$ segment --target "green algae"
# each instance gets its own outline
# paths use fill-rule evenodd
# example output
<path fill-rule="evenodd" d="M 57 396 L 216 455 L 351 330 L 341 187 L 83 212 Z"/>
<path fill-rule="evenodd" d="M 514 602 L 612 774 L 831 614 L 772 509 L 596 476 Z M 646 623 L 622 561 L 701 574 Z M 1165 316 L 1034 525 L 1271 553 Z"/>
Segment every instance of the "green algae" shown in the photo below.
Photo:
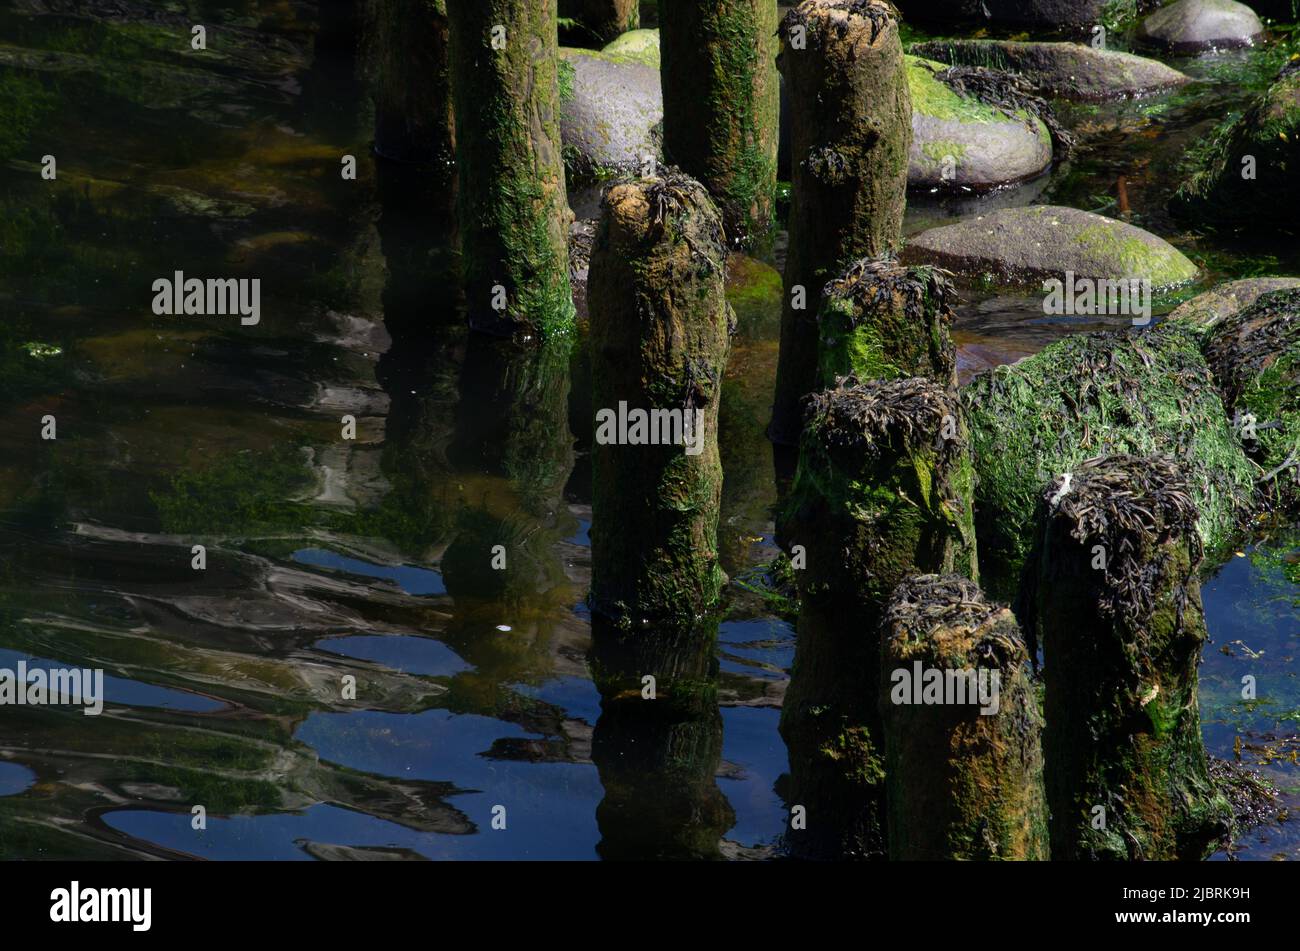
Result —
<path fill-rule="evenodd" d="M 985 586 L 994 596 L 1009 600 L 1015 596 L 1021 568 L 1031 548 L 1033 517 L 1042 485 L 1090 458 L 1113 453 L 1147 454 L 1166 451 L 1187 464 L 1199 513 L 1198 530 L 1213 560 L 1228 547 L 1244 525 L 1253 504 L 1253 472 L 1227 419 L 1194 330 L 1164 325 L 1151 332 L 1130 331 L 1076 335 L 1052 345 L 1033 357 L 977 375 L 962 393 L 970 423 L 978 478 L 976 493 L 977 533 L 986 556 Z"/>

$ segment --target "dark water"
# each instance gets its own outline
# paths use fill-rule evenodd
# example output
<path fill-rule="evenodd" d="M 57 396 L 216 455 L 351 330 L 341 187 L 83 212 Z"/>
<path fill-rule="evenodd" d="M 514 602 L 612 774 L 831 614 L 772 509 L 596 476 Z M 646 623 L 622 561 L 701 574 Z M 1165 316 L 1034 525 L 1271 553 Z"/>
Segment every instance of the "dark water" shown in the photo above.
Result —
<path fill-rule="evenodd" d="M 746 859 L 777 855 L 788 809 L 780 794 L 787 759 L 776 726 L 793 649 L 793 628 L 747 582 L 772 555 L 773 458 L 764 434 L 775 364 L 781 284 L 768 264 L 735 258 L 730 280 L 740 328 L 726 378 L 720 436 L 726 473 L 720 542 L 731 584 L 716 647 L 718 705 L 661 725 L 623 716 L 616 696 L 603 703 L 590 675 L 590 620 L 583 605 L 590 572 L 589 376 L 580 340 L 535 355 L 467 334 L 448 270 L 452 238 L 445 200 L 418 177 L 382 176 L 368 154 L 370 118 L 347 27 L 305 2 L 138 3 L 11 0 L 0 5 L 0 668 L 20 661 L 105 669 L 105 713 L 93 718 L 69 708 L 6 707 L 0 715 L 0 857 L 561 858 L 664 854 Z M 1282 786 L 1296 787 L 1300 692 L 1294 675 L 1299 591 L 1295 540 L 1279 539 L 1232 561 L 1205 590 L 1213 638 L 1203 666 L 1205 733 L 1212 752 L 1260 763 Z M 1175 98 L 1095 109 L 1079 155 L 1045 181 L 987 201 L 1049 201 L 1102 210 L 1115 178 L 1128 175 L 1135 218 L 1206 261 L 1213 279 L 1259 272 L 1300 273 L 1300 262 L 1232 240 L 1177 232 L 1161 217 L 1167 166 L 1211 118 L 1246 98 L 1226 81 Z M 961 326 L 966 371 L 1029 352 L 1078 327 L 1034 316 L 1031 300 L 973 292 Z M 153 316 L 151 283 L 174 273 L 262 279 L 262 320 Z M 1239 844 L 1247 858 L 1296 857 L 1295 825 L 1271 827 Z M 913 229 L 952 210 L 918 201 L 910 212 Z M 209 55 L 189 51 L 189 23 L 209 25 Z M 1244 673 L 1258 677 L 1259 701 L 1238 699 Z M 340 159 L 357 156 L 358 181 L 341 180 Z M 58 180 L 39 177 L 45 154 L 57 156 Z M 1250 71 L 1248 58 L 1221 67 L 1229 80 Z M 485 554 L 501 544 L 507 569 L 492 570 Z M 206 568 L 192 568 L 193 545 L 206 546 Z M 57 439 L 41 439 L 44 416 L 57 421 Z M 344 415 L 356 419 L 356 439 L 341 439 Z M 194 805 L 206 808 L 206 829 L 193 828 Z"/>

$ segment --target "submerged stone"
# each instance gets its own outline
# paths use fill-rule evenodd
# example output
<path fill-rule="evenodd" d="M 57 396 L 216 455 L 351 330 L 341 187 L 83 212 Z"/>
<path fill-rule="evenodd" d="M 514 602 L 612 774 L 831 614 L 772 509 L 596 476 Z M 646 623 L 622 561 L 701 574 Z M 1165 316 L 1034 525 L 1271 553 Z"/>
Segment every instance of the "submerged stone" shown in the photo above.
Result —
<path fill-rule="evenodd" d="M 660 157 L 663 104 L 659 70 L 629 58 L 584 50 L 561 48 L 560 53 L 560 125 L 566 169 L 576 177 L 592 177 L 613 172 L 640 168 L 646 160 Z"/>
<path fill-rule="evenodd" d="M 1062 280 L 1067 271 L 1078 277 L 1099 280 L 1150 280 L 1153 289 L 1167 288 L 1191 281 L 1197 274 L 1196 266 L 1168 242 L 1135 226 L 1080 210 L 1056 206 L 1035 206 L 1024 208 L 1007 208 L 963 222 L 928 230 L 912 238 L 904 251 L 903 262 L 935 264 L 960 274 L 977 277 L 987 275 L 1007 283 L 1033 283 L 1050 279 Z"/>
<path fill-rule="evenodd" d="M 1203 328 L 1212 328 L 1221 321 L 1252 305 L 1263 295 L 1276 291 L 1300 287 L 1300 278 L 1280 277 L 1262 277 L 1239 280 L 1221 285 L 1182 304 L 1168 315 L 1168 320 L 1185 320 Z"/>
<path fill-rule="evenodd" d="M 1176 0 L 1178 1 L 1153 13 L 1144 19 L 1138 29 L 1138 37 L 1142 42 L 1178 53 L 1186 53 L 1251 46 L 1262 37 L 1265 28 L 1253 9 L 1234 0 Z"/>
<path fill-rule="evenodd" d="M 907 56 L 907 70 L 912 102 L 913 141 L 909 158 L 908 184 L 915 187 L 956 187 L 989 188 L 1017 182 L 1039 175 L 1050 166 L 1053 158 L 1052 138 L 1044 122 L 1026 109 L 1003 109 L 957 91 L 940 79 L 945 65 Z"/>
<path fill-rule="evenodd" d="M 992 595 L 1010 600 L 1014 596 L 1031 542 L 1034 510 L 1044 483 L 1094 456 L 1117 453 L 1172 455 L 1185 467 L 1198 513 L 1198 531 L 1207 549 L 1217 553 L 1229 543 L 1252 508 L 1254 473 L 1231 427 L 1193 328 L 1180 324 L 1164 324 L 1150 331 L 1101 332 L 1067 337 L 1030 358 L 977 375 L 962 392 L 971 431 L 976 469 L 976 522 L 985 587 Z"/>
<path fill-rule="evenodd" d="M 1013 73 L 1023 77 L 1038 95 L 1087 101 L 1137 97 L 1178 87 L 1191 81 L 1190 77 L 1156 60 L 1118 51 L 1098 49 L 1080 43 L 1060 42 L 1023 42 L 988 40 L 939 40 L 911 47 L 912 54 L 950 65 L 979 66 Z"/>

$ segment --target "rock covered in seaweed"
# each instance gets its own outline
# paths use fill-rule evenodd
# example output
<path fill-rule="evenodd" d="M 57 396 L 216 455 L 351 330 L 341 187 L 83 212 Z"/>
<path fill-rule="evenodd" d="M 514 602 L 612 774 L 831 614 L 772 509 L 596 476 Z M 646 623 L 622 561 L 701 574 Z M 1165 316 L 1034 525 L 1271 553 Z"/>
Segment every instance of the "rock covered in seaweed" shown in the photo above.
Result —
<path fill-rule="evenodd" d="M 1198 332 L 1183 325 L 1162 325 L 1151 331 L 1126 330 L 1069 336 L 1032 357 L 976 375 L 961 394 L 971 430 L 977 476 L 975 521 L 983 558 L 985 588 L 997 597 L 1013 599 L 1031 543 L 1034 513 L 1042 485 L 1093 456 L 1124 453 L 1172 455 L 1184 465 L 1199 516 L 1198 529 L 1205 546 L 1217 552 L 1228 545 L 1253 507 L 1253 472 L 1230 425 L 1199 344 Z"/>
<path fill-rule="evenodd" d="M 1300 76 L 1300 60 L 1294 60 L 1283 68 L 1273 85 L 1240 118 L 1226 120 L 1189 153 L 1188 176 L 1173 198 L 1173 209 L 1186 217 L 1241 226 L 1261 222 L 1271 222 L 1293 231 L 1296 227 L 1296 209 L 1300 207 Z"/>
<path fill-rule="evenodd" d="M 1062 280 L 1068 270 L 1078 278 L 1101 280 L 1149 280 L 1156 290 L 1184 284 L 1196 277 L 1197 267 L 1183 254 L 1161 238 L 1129 224 L 1071 208 L 1041 205 L 1022 208 L 1007 208 L 955 224 L 930 229 L 910 239 L 902 255 L 905 263 L 932 264 L 972 277 L 988 276 L 1006 283 L 1035 283 L 1050 279 Z"/>
<path fill-rule="evenodd" d="M 985 189 L 1018 182 L 1037 176 L 1050 166 L 1054 155 L 1052 130 L 1044 119 L 1052 121 L 1050 110 L 1042 100 L 1032 96 L 1021 82 L 1010 75 L 973 67 L 951 67 L 910 56 L 906 58 L 912 105 L 913 141 L 909 160 L 908 183 L 915 188 L 962 187 Z"/>
<path fill-rule="evenodd" d="M 1026 645 L 1010 609 L 986 601 L 977 584 L 961 576 L 932 574 L 908 578 L 895 589 L 883 620 L 880 700 L 885 731 L 888 837 L 891 858 L 902 860 L 1039 860 L 1048 858 L 1041 738 L 1042 718 Z M 943 697 L 944 703 L 914 703 L 918 665 L 923 679 L 935 672 L 966 695 Z"/>
<path fill-rule="evenodd" d="M 1189 53 L 1251 46 L 1263 36 L 1264 26 L 1252 8 L 1234 0 L 1177 0 L 1146 17 L 1139 26 L 1137 36 L 1141 42 L 1177 53 Z"/>
<path fill-rule="evenodd" d="M 1260 469 L 1259 481 L 1266 500 L 1292 512 L 1300 506 L 1300 288 L 1262 295 L 1254 304 L 1222 320 L 1211 330 L 1203 348 L 1227 409 L 1233 418 L 1247 454 Z"/>
<path fill-rule="evenodd" d="M 1200 860 L 1232 831 L 1232 809 L 1210 778 L 1199 722 L 1197 669 L 1207 636 L 1197 577 L 1203 554 L 1193 482 L 1183 461 L 1164 455 L 1117 455 L 1081 460 L 1040 491 L 1034 556 L 1028 571 L 1019 614 L 1032 638 L 1042 642 L 1044 656 L 1045 774 L 1054 860 Z"/>
<path fill-rule="evenodd" d="M 1012 73 L 1024 78 L 1036 95 L 1080 101 L 1095 101 L 1122 98 L 1134 98 L 1175 88 L 1190 82 L 1190 77 L 1154 59 L 1114 50 L 1098 49 L 1079 43 L 957 39 L 932 41 L 910 47 L 911 54 L 949 65 L 976 66 Z"/>

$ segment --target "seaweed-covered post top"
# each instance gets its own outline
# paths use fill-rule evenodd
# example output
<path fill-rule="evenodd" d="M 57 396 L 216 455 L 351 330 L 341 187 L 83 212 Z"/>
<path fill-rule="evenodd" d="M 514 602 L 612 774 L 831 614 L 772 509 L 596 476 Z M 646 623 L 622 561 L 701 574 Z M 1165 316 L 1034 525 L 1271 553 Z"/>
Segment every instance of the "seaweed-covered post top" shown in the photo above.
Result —
<path fill-rule="evenodd" d="M 821 288 L 853 259 L 880 256 L 899 248 L 906 200 L 907 172 L 912 139 L 912 107 L 896 12 L 891 5 L 877 0 L 805 0 L 787 14 L 780 25 L 781 50 L 778 62 L 786 83 L 791 115 L 792 191 L 781 340 L 771 438 L 780 444 L 798 444 L 802 398 L 814 388 L 817 371 L 817 305 Z"/>
<path fill-rule="evenodd" d="M 722 475 L 716 432 L 722 379 L 735 320 L 725 295 L 725 246 L 721 216 L 701 184 L 671 171 L 660 177 L 612 186 L 603 199 L 601 220 L 593 247 L 589 280 L 590 334 L 595 422 L 593 451 L 592 610 L 634 628 L 668 619 L 689 620 L 711 611 L 720 596 L 724 577 L 718 560 L 717 535 Z"/>
<path fill-rule="evenodd" d="M 1260 470 L 1257 482 L 1261 489 L 1262 501 L 1292 515 L 1300 511 L 1300 290 L 1285 290 L 1263 295 L 1255 303 L 1218 323 L 1210 332 L 1204 347 L 1205 355 L 1246 452 Z"/>
<path fill-rule="evenodd" d="M 660 0 L 664 152 L 668 160 L 700 180 L 710 191 L 722 212 L 732 244 L 761 243 L 772 230 L 777 170 L 779 91 L 776 57 L 777 5 L 770 0 Z"/>
<path fill-rule="evenodd" d="M 368 7 L 367 51 L 374 84 L 375 108 L 375 151 L 383 157 L 396 161 L 449 169 L 455 158 L 455 134 L 449 74 L 449 29 L 445 0 L 371 0 Z"/>
<path fill-rule="evenodd" d="M 451 37 L 451 77 L 455 108 L 459 184 L 458 205 L 465 286 L 471 326 L 503 336 L 552 337 L 571 332 L 575 316 L 569 278 L 568 233 L 573 214 L 568 208 L 560 138 L 556 0 L 447 0 Z"/>
<path fill-rule="evenodd" d="M 883 619 L 880 697 L 884 736 L 890 858 L 909 860 L 1039 860 L 1048 858 L 1046 809 L 1042 776 L 1041 717 L 1027 650 L 1010 609 L 986 601 L 977 584 L 961 576 L 931 574 L 909 578 L 896 588 Z"/>
<path fill-rule="evenodd" d="M 906 267 L 891 256 L 855 261 L 824 288 L 819 316 L 820 334 L 818 386 L 833 386 L 837 378 L 851 374 L 860 379 L 893 379 L 924 376 L 948 387 L 956 388 L 956 351 L 949 332 L 954 316 L 951 305 L 956 296 L 947 271 L 927 266 Z"/>
<path fill-rule="evenodd" d="M 1045 772 L 1053 859 L 1201 859 L 1231 827 L 1231 807 L 1210 781 L 1199 725 L 1197 668 L 1207 635 L 1196 572 L 1202 553 L 1190 483 L 1179 464 L 1170 457 L 1119 455 L 1088 460 L 1052 481 L 1042 494 L 1038 543 L 1022 615 L 1043 643 L 1045 669 Z"/>
<path fill-rule="evenodd" d="M 877 687 L 880 679 L 880 619 L 893 589 L 908 575 L 935 572 L 976 573 L 969 446 L 958 402 L 946 387 L 923 378 L 865 383 L 849 378 L 812 398 L 785 524 L 801 600 L 795 663 L 782 714 L 781 731 L 791 754 L 791 800 L 808 808 L 807 829 L 790 833 L 791 848 L 808 855 L 882 854 L 884 850 L 883 760 Z"/>

